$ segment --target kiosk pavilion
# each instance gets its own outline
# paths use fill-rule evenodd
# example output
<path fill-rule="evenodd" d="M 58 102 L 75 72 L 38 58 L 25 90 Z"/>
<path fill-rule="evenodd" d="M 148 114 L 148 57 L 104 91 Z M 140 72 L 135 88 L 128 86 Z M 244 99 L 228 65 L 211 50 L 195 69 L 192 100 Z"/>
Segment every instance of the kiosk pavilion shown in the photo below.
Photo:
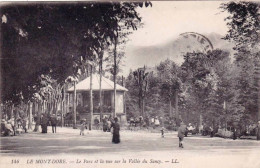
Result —
<path fill-rule="evenodd" d="M 90 116 L 90 77 L 87 77 L 87 78 L 81 81 L 77 84 L 76 85 L 76 102 L 77 106 L 76 110 L 78 115 L 80 119 L 85 119 L 89 120 Z M 101 83 L 103 103 L 103 117 L 108 116 L 106 117 L 112 116 L 113 111 L 114 107 L 114 82 L 102 76 L 102 83 Z M 116 97 L 115 101 L 116 101 L 115 113 L 116 117 L 118 117 L 121 122 L 126 122 L 125 99 L 125 92 L 128 91 L 126 88 L 117 84 L 116 87 Z M 99 94 L 100 76 L 97 74 L 93 74 L 92 76 L 92 80 L 93 102 L 93 111 L 92 124 L 95 118 L 100 119 Z M 69 108 L 72 109 L 73 107 L 73 96 L 74 88 L 72 85 L 67 91 L 69 94 Z"/>

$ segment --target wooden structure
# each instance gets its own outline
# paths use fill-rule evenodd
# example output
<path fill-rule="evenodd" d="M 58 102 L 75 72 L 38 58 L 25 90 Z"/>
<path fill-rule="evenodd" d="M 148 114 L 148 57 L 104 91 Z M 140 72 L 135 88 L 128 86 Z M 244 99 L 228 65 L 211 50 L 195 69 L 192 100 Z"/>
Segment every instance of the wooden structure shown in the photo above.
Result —
<path fill-rule="evenodd" d="M 77 84 L 76 85 L 76 95 L 77 115 L 81 118 L 77 120 L 87 119 L 88 122 L 91 117 L 90 116 L 90 77 L 87 77 L 87 78 L 81 81 Z M 103 114 L 102 112 L 103 118 L 106 116 L 108 117 L 113 114 L 114 104 L 114 82 L 102 76 L 101 89 L 102 87 L 102 94 Z M 125 101 L 125 92 L 128 91 L 126 88 L 117 84 L 116 89 L 116 102 L 115 113 L 121 122 L 126 122 Z M 92 80 L 93 102 L 93 111 L 92 124 L 94 120 L 96 118 L 100 119 L 100 104 L 99 106 L 100 77 L 98 74 L 93 74 Z M 67 90 L 68 95 L 69 93 L 68 100 L 68 105 L 69 109 L 73 109 L 73 96 L 74 88 L 73 86 Z"/>

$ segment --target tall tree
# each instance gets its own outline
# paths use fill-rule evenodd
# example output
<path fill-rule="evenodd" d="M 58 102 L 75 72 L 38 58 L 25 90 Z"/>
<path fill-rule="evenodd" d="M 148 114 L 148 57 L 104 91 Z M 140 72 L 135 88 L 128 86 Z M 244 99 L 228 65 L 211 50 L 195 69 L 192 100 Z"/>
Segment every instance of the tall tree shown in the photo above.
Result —
<path fill-rule="evenodd" d="M 133 74 L 135 78 L 139 91 L 139 104 L 140 114 L 141 116 L 145 116 L 145 100 L 148 89 L 148 78 L 149 72 L 146 71 L 146 67 L 145 66 L 142 68 L 140 68 L 133 72 Z"/>
<path fill-rule="evenodd" d="M 180 68 L 172 61 L 168 59 L 163 62 L 161 62 L 157 69 L 159 73 L 159 77 L 161 82 L 161 88 L 162 94 L 165 94 L 168 102 L 169 102 L 169 113 L 171 117 L 173 117 L 172 110 L 172 104 L 175 104 L 175 117 L 178 121 L 179 119 L 178 106 L 179 94 L 181 91 L 182 83 L 181 81 L 179 71 L 180 73 Z"/>
<path fill-rule="evenodd" d="M 260 85 L 259 69 L 260 63 L 260 50 L 259 46 L 260 38 L 260 4 L 256 2 L 242 2 L 230 2 L 222 4 L 222 9 L 231 15 L 226 18 L 227 22 L 227 25 L 229 29 L 225 39 L 232 41 L 236 44 L 234 48 L 237 52 L 235 56 L 235 65 L 237 66 L 238 74 L 239 74 L 235 80 L 240 82 L 236 82 L 237 97 L 237 101 L 240 106 L 244 107 L 244 110 L 251 115 L 253 121 L 257 118 L 259 122 L 260 118 L 260 107 L 259 109 Z M 258 114 L 255 112 L 258 111 Z"/>

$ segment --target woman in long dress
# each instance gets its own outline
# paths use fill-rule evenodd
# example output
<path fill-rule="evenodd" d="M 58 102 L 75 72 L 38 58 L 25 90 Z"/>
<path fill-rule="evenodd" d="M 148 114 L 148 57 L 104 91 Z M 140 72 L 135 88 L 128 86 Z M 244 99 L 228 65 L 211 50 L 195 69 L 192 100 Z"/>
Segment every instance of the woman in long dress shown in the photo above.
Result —
<path fill-rule="evenodd" d="M 120 125 L 118 123 L 118 118 L 115 118 L 113 124 L 112 122 L 111 128 L 113 128 L 113 132 L 112 143 L 118 144 L 119 142 L 120 144 L 120 134 L 119 133 L 120 129 Z"/>

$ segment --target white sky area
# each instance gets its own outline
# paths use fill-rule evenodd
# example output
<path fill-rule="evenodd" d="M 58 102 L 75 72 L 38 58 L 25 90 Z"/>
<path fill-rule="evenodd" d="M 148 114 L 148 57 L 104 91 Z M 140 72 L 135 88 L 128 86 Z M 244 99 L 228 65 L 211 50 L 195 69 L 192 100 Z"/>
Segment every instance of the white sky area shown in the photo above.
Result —
<path fill-rule="evenodd" d="M 123 75 L 128 76 L 130 68 L 135 69 L 139 67 L 143 67 L 145 63 L 145 65 L 152 66 L 147 59 L 142 59 L 142 57 L 137 55 L 133 55 L 133 52 L 136 48 L 161 45 L 175 39 L 180 36 L 178 35 L 185 32 L 195 32 L 203 34 L 208 34 L 214 32 L 222 35 L 226 34 L 227 30 L 226 24 L 223 18 L 227 17 L 227 13 L 223 13 L 219 8 L 221 3 L 224 2 L 214 1 L 209 2 L 203 1 L 190 1 L 186 2 L 180 1 L 152 1 L 152 7 L 144 7 L 137 10 L 142 18 L 142 22 L 144 23 L 143 27 L 139 29 L 129 36 L 130 40 L 126 45 L 126 53 L 124 60 L 124 64 L 121 68 L 123 71 Z"/>

